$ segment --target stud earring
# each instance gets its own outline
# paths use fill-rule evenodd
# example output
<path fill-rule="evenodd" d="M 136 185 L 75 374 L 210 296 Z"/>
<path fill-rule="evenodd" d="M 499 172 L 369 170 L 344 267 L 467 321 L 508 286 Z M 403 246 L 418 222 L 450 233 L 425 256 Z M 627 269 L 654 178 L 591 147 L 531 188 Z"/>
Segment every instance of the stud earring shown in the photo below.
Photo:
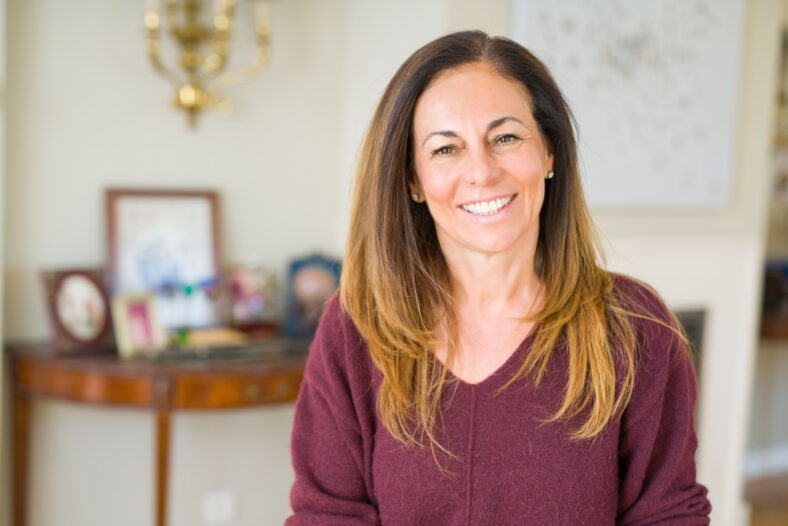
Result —
<path fill-rule="evenodd" d="M 554 176 L 554 172 L 551 170 L 547 172 L 546 180 L 547 179 L 552 179 Z"/>
<path fill-rule="evenodd" d="M 416 202 L 421 202 L 421 195 L 417 192 L 413 192 L 411 196 L 413 201 Z"/>

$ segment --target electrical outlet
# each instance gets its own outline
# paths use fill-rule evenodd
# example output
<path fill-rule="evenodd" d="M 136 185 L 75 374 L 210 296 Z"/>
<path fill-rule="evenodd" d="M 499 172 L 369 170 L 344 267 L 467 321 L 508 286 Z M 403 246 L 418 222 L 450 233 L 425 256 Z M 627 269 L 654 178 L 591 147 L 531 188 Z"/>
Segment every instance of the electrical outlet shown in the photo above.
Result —
<path fill-rule="evenodd" d="M 234 492 L 226 489 L 206 492 L 203 497 L 202 504 L 202 514 L 203 524 L 208 525 L 223 525 L 230 524 L 235 520 L 236 510 L 236 498 Z"/>

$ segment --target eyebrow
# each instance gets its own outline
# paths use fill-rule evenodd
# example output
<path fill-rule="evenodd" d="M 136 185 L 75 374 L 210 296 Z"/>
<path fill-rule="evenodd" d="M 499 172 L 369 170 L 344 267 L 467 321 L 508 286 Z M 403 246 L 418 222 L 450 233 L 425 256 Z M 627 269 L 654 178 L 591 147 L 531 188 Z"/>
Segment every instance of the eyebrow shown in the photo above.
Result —
<path fill-rule="evenodd" d="M 523 126 L 526 126 L 522 121 L 513 116 L 507 116 L 493 120 L 487 125 L 486 130 L 488 132 L 508 121 L 513 121 L 518 123 Z M 459 136 L 456 132 L 449 130 L 433 131 L 427 135 L 422 143 L 422 147 L 432 136 L 459 137 Z"/>

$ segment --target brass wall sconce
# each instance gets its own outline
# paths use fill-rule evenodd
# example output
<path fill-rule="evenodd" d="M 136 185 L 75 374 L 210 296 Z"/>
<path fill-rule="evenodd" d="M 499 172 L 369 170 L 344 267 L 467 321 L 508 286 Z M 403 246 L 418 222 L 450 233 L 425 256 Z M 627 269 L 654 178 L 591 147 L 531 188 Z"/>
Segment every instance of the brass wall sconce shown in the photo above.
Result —
<path fill-rule="evenodd" d="M 254 20 L 257 48 L 255 61 L 249 66 L 235 71 L 226 71 L 235 12 L 235 0 L 214 0 L 209 24 L 205 22 L 201 12 L 205 2 L 201 0 L 164 0 L 164 13 L 160 12 L 159 0 L 147 0 L 144 20 L 147 36 L 147 53 L 155 70 L 172 83 L 176 90 L 172 104 L 186 112 L 191 126 L 195 126 L 197 117 L 203 110 L 212 108 L 227 109 L 231 107 L 230 102 L 219 95 L 221 89 L 249 80 L 263 70 L 269 58 L 270 45 L 269 2 L 265 0 L 254 0 Z M 180 51 L 178 63 L 180 70 L 166 67 L 160 57 L 160 30 L 162 26 L 177 44 Z"/>

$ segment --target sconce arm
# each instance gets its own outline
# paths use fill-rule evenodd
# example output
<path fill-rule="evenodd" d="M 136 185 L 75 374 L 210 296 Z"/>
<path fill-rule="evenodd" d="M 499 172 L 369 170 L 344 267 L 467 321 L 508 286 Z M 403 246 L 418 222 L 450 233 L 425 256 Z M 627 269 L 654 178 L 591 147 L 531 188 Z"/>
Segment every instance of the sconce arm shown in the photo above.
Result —
<path fill-rule="evenodd" d="M 164 66 L 159 57 L 158 52 L 152 53 L 149 51 L 148 55 L 151 63 L 155 71 L 165 78 L 176 88 L 183 84 L 183 80 L 180 75 Z"/>
<path fill-rule="evenodd" d="M 177 88 L 182 82 L 181 77 L 173 70 L 168 69 L 161 61 L 159 51 L 159 28 L 160 20 L 158 12 L 152 10 L 147 12 L 145 16 L 146 38 L 146 52 L 155 71 L 168 80 Z"/>
<path fill-rule="evenodd" d="M 213 91 L 219 91 L 225 88 L 233 85 L 242 83 L 254 77 L 265 69 L 269 56 L 268 51 L 258 53 L 257 60 L 251 65 L 247 67 L 232 71 L 228 71 L 220 74 L 212 81 L 208 84 L 208 88 Z"/>
<path fill-rule="evenodd" d="M 264 0 L 256 0 L 255 5 L 256 17 L 255 30 L 257 37 L 257 57 L 253 64 L 244 68 L 232 71 L 227 71 L 219 73 L 208 85 L 210 90 L 219 90 L 249 80 L 263 71 L 269 60 L 270 56 L 270 29 L 268 12 L 269 8 L 268 1 Z"/>

